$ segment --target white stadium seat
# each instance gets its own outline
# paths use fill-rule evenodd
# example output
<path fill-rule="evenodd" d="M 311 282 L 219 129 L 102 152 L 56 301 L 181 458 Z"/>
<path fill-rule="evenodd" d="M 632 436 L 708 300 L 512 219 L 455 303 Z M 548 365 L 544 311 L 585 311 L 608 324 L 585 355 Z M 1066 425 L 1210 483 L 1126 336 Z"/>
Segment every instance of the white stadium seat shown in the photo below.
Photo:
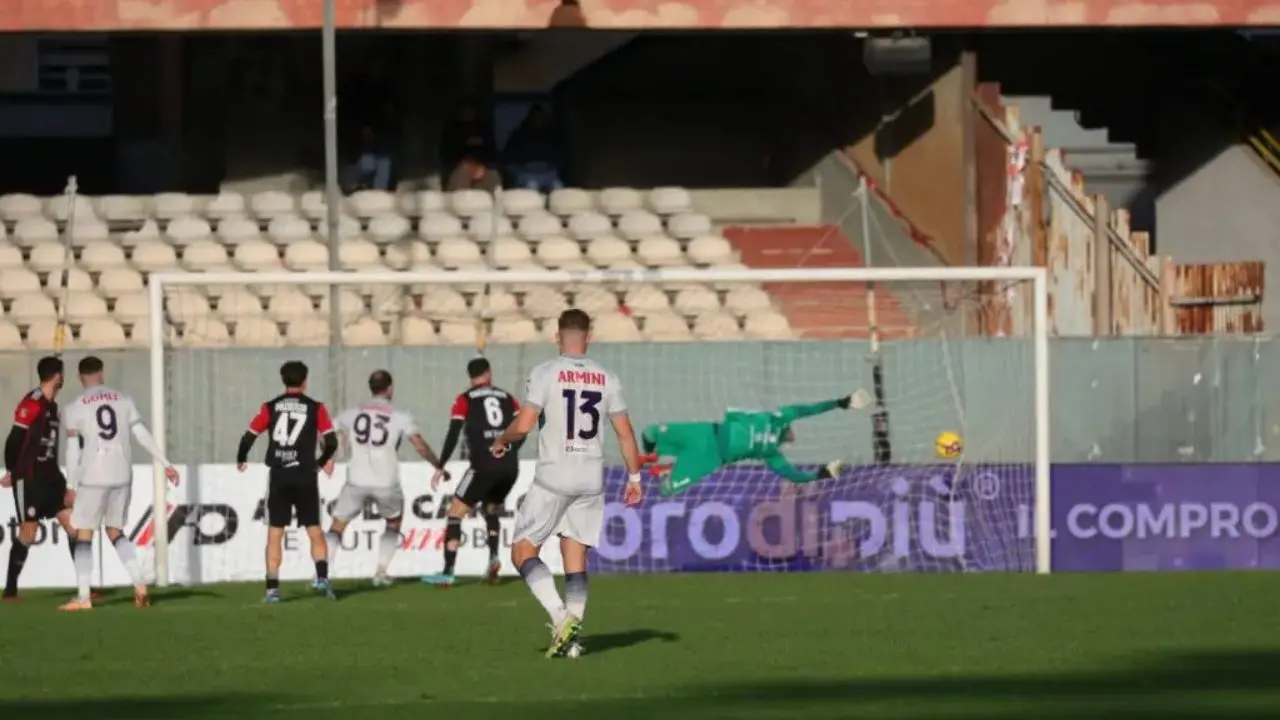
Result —
<path fill-rule="evenodd" d="M 434 326 L 429 320 L 420 317 L 410 316 L 403 319 L 399 322 L 397 344 L 414 346 L 431 345 L 438 342 Z"/>
<path fill-rule="evenodd" d="M 632 253 L 630 244 L 616 237 L 610 236 L 603 236 L 588 241 L 586 248 L 586 259 L 598 267 L 616 267 L 623 262 L 631 259 Z"/>
<path fill-rule="evenodd" d="M 291 270 L 307 270 L 319 268 L 327 268 L 329 260 L 329 250 L 326 244 L 311 238 L 292 242 L 284 247 L 284 255 L 283 260 L 285 267 Z"/>
<path fill-rule="evenodd" d="M 365 316 L 343 326 L 343 341 L 345 345 L 359 347 L 367 347 L 384 346 L 388 344 L 388 340 L 380 323 L 372 317 Z"/>
<path fill-rule="evenodd" d="M 131 264 L 140 271 L 146 272 L 168 270 L 178 266 L 178 259 L 173 246 L 160 242 L 146 242 L 135 246 L 131 253 Z M 225 263 L 225 251 L 222 258 Z"/>
<path fill-rule="evenodd" d="M 187 287 L 188 288 L 174 288 L 175 292 L 166 293 L 165 302 L 166 315 L 174 322 L 183 323 L 200 323 L 211 317 L 213 313 L 208 300 L 195 289 Z"/>
<path fill-rule="evenodd" d="M 736 319 L 732 316 L 723 312 L 715 312 L 701 315 L 695 318 L 693 326 L 693 334 L 695 338 L 703 340 L 742 340 L 742 331 Z"/>
<path fill-rule="evenodd" d="M 620 309 L 617 294 L 601 286 L 591 285 L 582 288 L 574 294 L 573 306 L 583 310 L 593 317 L 599 314 L 616 312 Z"/>
<path fill-rule="evenodd" d="M 490 211 L 482 211 L 467 221 L 467 232 L 470 237 L 477 242 L 485 243 L 501 237 L 507 237 L 514 234 L 514 227 L 508 218 L 502 215 L 496 215 Z"/>
<path fill-rule="evenodd" d="M 591 210 L 594 206 L 590 194 L 583 190 L 575 188 L 563 188 L 552 191 L 548 199 L 548 208 L 554 214 L 562 217 L 566 217 L 574 214 Z"/>
<path fill-rule="evenodd" d="M 354 238 L 342 242 L 339 246 L 339 264 L 344 269 L 364 269 L 369 268 L 380 269 L 382 264 L 378 247 L 374 243 L 362 238 Z"/>
<path fill-rule="evenodd" d="M 88 244 L 81 251 L 79 265 L 90 272 L 100 272 L 105 270 L 129 266 L 123 248 L 108 241 Z"/>
<path fill-rule="evenodd" d="M 391 214 L 384 214 L 373 217 L 369 222 L 367 231 L 369 237 L 374 243 L 383 244 L 398 242 L 406 238 L 412 232 L 412 225 L 409 220 L 399 215 Z"/>
<path fill-rule="evenodd" d="M 119 234 L 119 240 L 122 246 L 126 247 L 130 247 L 141 242 L 155 240 L 162 240 L 164 236 L 156 220 L 152 219 L 145 219 L 140 226 L 132 230 Z"/>
<path fill-rule="evenodd" d="M 724 306 L 731 314 L 741 317 L 757 311 L 773 309 L 772 301 L 767 292 L 760 288 L 751 286 L 740 286 L 729 290 L 725 297 Z"/>
<path fill-rule="evenodd" d="M 504 289 L 491 289 L 487 292 L 479 293 L 475 295 L 471 303 L 471 311 L 475 316 L 488 319 L 521 315 L 520 303 L 514 294 Z"/>
<path fill-rule="evenodd" d="M 311 190 L 303 193 L 299 199 L 299 212 L 305 218 L 312 221 L 318 221 L 324 218 L 327 213 L 327 205 L 325 193 L 321 191 Z"/>
<path fill-rule="evenodd" d="M 95 284 L 89 273 L 79 267 L 73 267 L 65 272 L 65 283 L 64 279 L 64 272 L 60 270 L 51 272 L 46 275 L 44 283 L 44 293 L 51 298 L 61 298 L 64 288 L 71 291 L 80 292 L 94 291 Z"/>
<path fill-rule="evenodd" d="M 217 234 L 224 242 L 233 245 L 252 240 L 258 240 L 262 239 L 261 229 L 256 221 L 241 217 L 231 217 L 220 221 L 217 225 Z M 201 237 L 208 235 L 206 231 Z"/>
<path fill-rule="evenodd" d="M 41 289 L 40 278 L 34 273 L 24 268 L 13 268 L 0 271 L 0 298 L 13 298 L 33 293 L 39 293 Z"/>
<path fill-rule="evenodd" d="M 57 340 L 59 333 L 58 323 L 51 317 L 30 322 L 27 329 L 26 338 L 26 344 L 27 348 L 44 350 L 57 348 Z M 64 329 L 62 333 L 64 348 L 72 348 L 78 346 L 70 330 Z"/>
<path fill-rule="evenodd" d="M 296 211 L 296 205 L 295 198 L 291 195 L 281 191 L 269 190 L 255 193 L 249 198 L 249 208 L 252 215 L 262 220 L 270 220 L 282 216 L 292 216 Z"/>
<path fill-rule="evenodd" d="M 711 266 L 735 261 L 736 255 L 732 245 L 727 239 L 716 235 L 702 235 L 692 239 L 688 244 L 686 251 L 688 258 L 693 264 L 701 266 Z"/>
<path fill-rule="evenodd" d="M 490 264 L 498 268 L 507 268 L 528 264 L 532 257 L 532 253 L 529 247 L 525 242 L 512 238 L 499 238 L 487 247 L 487 254 Z"/>
<path fill-rule="evenodd" d="M 136 292 L 123 295 L 115 299 L 112 310 L 112 314 L 115 319 L 123 324 L 146 323 L 149 318 L 149 298 L 145 292 Z"/>
<path fill-rule="evenodd" d="M 316 316 L 317 312 L 311 298 L 296 287 L 284 287 L 277 292 L 268 300 L 267 316 L 282 323 L 292 323 L 299 320 Z"/>
<path fill-rule="evenodd" d="M 278 245 L 287 245 L 291 243 L 311 238 L 313 234 L 312 226 L 306 219 L 293 215 L 282 215 L 272 219 L 267 227 L 267 237 L 274 243 Z"/>
<path fill-rule="evenodd" d="M 339 292 L 339 313 L 343 323 L 352 323 L 367 313 L 364 298 L 353 288 L 342 288 Z M 320 317 L 328 317 L 329 309 L 329 297 L 327 292 L 320 296 L 318 311 Z"/>
<path fill-rule="evenodd" d="M 82 218 L 66 225 L 65 234 L 69 236 L 74 247 L 81 247 L 93 243 L 110 241 L 110 230 L 106 224 L 95 218 Z"/>
<path fill-rule="evenodd" d="M 794 337 L 788 322 L 784 316 L 772 309 L 754 311 L 745 317 L 744 328 L 746 336 L 753 339 L 766 340 L 788 340 Z"/>
<path fill-rule="evenodd" d="M 235 345 L 246 347 L 276 347 L 282 345 L 283 341 L 277 323 L 262 317 L 244 317 L 234 321 L 233 341 Z"/>
<path fill-rule="evenodd" d="M 386 246 L 385 265 L 394 270 L 405 270 L 411 267 L 420 266 L 433 266 L 430 246 L 424 241 L 415 239 Z"/>
<path fill-rule="evenodd" d="M 440 320 L 466 318 L 471 316 L 466 300 L 461 293 L 446 287 L 428 288 L 423 295 L 421 305 L 424 315 L 431 319 Z"/>
<path fill-rule="evenodd" d="M 646 237 L 637 244 L 636 255 L 639 262 L 648 267 L 665 267 L 680 266 L 685 264 L 684 254 L 678 241 L 665 236 Z"/>
<path fill-rule="evenodd" d="M 688 190 L 678 187 L 659 187 L 650 191 L 648 198 L 648 206 L 652 211 L 661 215 L 667 216 L 690 211 L 692 207 L 692 199 Z"/>
<path fill-rule="evenodd" d="M 467 189 L 451 192 L 448 199 L 450 208 L 458 217 L 467 218 L 476 216 L 493 208 L 493 198 L 489 193 L 482 190 Z"/>
<path fill-rule="evenodd" d="M 436 190 L 426 190 L 399 196 L 398 201 L 398 209 L 401 214 L 414 217 L 435 213 L 447 212 L 447 204 L 443 193 Z"/>
<path fill-rule="evenodd" d="M 0 321 L 0 350 L 12 350 L 22 348 L 24 344 L 19 329 L 14 325 L 6 321 Z"/>
<path fill-rule="evenodd" d="M 351 195 L 347 202 L 354 217 L 365 219 L 396 212 L 397 207 L 396 197 L 387 191 L 377 190 L 360 190 Z"/>
<path fill-rule="evenodd" d="M 519 235 L 529 240 L 537 240 L 561 234 L 564 228 L 559 218 L 545 211 L 539 210 L 530 213 L 521 218 L 517 226 L 516 231 Z"/>
<path fill-rule="evenodd" d="M 613 234 L 614 230 L 612 222 L 608 217 L 595 211 L 585 210 L 574 214 L 569 217 L 566 227 L 570 236 L 578 240 L 587 240 Z"/>
<path fill-rule="evenodd" d="M 247 317 L 262 317 L 265 313 L 263 303 L 259 297 L 242 288 L 230 288 L 223 292 L 218 301 L 216 311 L 217 316 L 228 322 L 234 322 Z"/>
<path fill-rule="evenodd" d="M 237 193 L 231 192 L 223 192 L 208 201 L 204 209 L 204 215 L 210 219 L 217 220 L 234 217 L 244 217 L 248 214 L 244 197 Z"/>
<path fill-rule="evenodd" d="M 94 222 L 102 224 L 90 200 L 83 196 L 77 196 L 74 202 L 66 195 L 57 195 L 48 200 L 45 207 L 45 214 L 51 219 L 61 222 L 74 218 L 75 222 Z"/>
<path fill-rule="evenodd" d="M 43 217 L 43 204 L 39 197 L 27 194 L 5 194 L 0 197 L 0 219 L 9 222 L 17 222 L 27 218 Z"/>
<path fill-rule="evenodd" d="M 327 320 L 316 317 L 291 321 L 285 325 L 285 334 L 288 344 L 297 346 L 310 347 L 323 346 L 329 344 L 330 332 L 330 327 Z"/>
<path fill-rule="evenodd" d="M 505 214 L 512 217 L 521 218 L 536 212 L 541 211 L 545 208 L 545 200 L 541 194 L 534 190 L 524 189 L 511 189 L 504 191 L 501 195 L 501 211 Z"/>
<path fill-rule="evenodd" d="M 68 322 L 75 323 L 99 319 L 108 318 L 110 314 L 106 301 L 98 295 L 90 293 L 77 292 L 67 294 L 64 306 L 65 317 Z"/>
<path fill-rule="evenodd" d="M 593 335 L 596 340 L 603 342 L 636 342 L 644 340 L 643 335 L 639 330 L 632 318 L 621 313 L 614 312 L 599 315 L 593 319 Z"/>
<path fill-rule="evenodd" d="M 473 345 L 476 341 L 476 327 L 473 321 L 463 321 L 455 320 L 441 322 L 437 335 L 440 342 L 447 345 Z"/>
<path fill-rule="evenodd" d="M 463 224 L 457 217 L 448 214 L 434 213 L 436 214 L 425 215 L 419 220 L 418 231 L 419 237 L 430 242 L 440 242 L 444 240 L 460 237 L 465 234 Z"/>
<path fill-rule="evenodd" d="M 519 344 L 535 342 L 539 340 L 538 329 L 530 318 L 516 316 L 495 319 L 490 330 L 489 338 L 496 344 Z"/>
<path fill-rule="evenodd" d="M 188 270 L 202 271 L 225 266 L 229 263 L 229 256 L 225 247 L 217 242 L 206 239 L 195 241 L 186 246 L 183 252 L 182 263 Z"/>
<path fill-rule="evenodd" d="M 696 317 L 712 313 L 719 313 L 722 309 L 719 297 L 716 292 L 704 286 L 696 285 L 679 290 L 676 294 L 673 303 L 673 307 L 677 313 L 689 317 Z"/>
<path fill-rule="evenodd" d="M 655 214 L 642 210 L 629 211 L 618 219 L 618 232 L 625 240 L 638 241 L 644 238 L 663 235 L 664 231 L 662 220 Z"/>
<path fill-rule="evenodd" d="M 31 247 L 42 242 L 59 242 L 60 238 L 57 226 L 46 218 L 38 216 L 34 217 L 25 217 L 18 220 L 11 235 L 11 242 L 20 247 Z"/>
<path fill-rule="evenodd" d="M 212 229 L 206 220 L 190 216 L 183 216 L 169 221 L 164 233 L 171 243 L 179 245 L 185 245 L 196 240 L 209 238 L 212 234 Z M 254 236 L 258 234 L 256 223 L 253 227 Z M 229 221 L 223 221 L 223 226 Z M 228 237 L 223 233 L 224 238 Z"/>
<path fill-rule="evenodd" d="M 117 323 L 109 319 L 99 319 L 86 322 L 79 328 L 77 345 L 86 348 L 102 348 L 106 349 L 126 347 L 129 343 L 123 328 Z"/>
<path fill-rule="evenodd" d="M 546 286 L 534 286 L 527 289 L 523 302 L 523 308 L 526 314 L 535 319 L 552 319 L 556 318 L 569 307 L 562 293 Z"/>
<path fill-rule="evenodd" d="M 236 264 L 246 271 L 267 271 L 281 269 L 282 265 L 277 248 L 272 244 L 260 241 L 248 241 L 235 246 L 233 258 Z"/>
<path fill-rule="evenodd" d="M 537 244 L 535 255 L 539 263 L 548 268 L 564 268 L 568 265 L 581 260 L 581 246 L 576 242 L 563 237 L 552 237 L 544 239 Z"/>
<path fill-rule="evenodd" d="M 470 240 L 462 238 L 454 238 L 442 241 L 437 245 L 435 255 L 436 261 L 443 267 L 447 269 L 455 269 L 476 264 L 482 262 L 482 254 L 478 245 Z"/>
<path fill-rule="evenodd" d="M 100 294 L 108 298 L 113 298 L 125 294 L 142 290 L 145 286 L 142 274 L 130 268 L 116 268 L 104 271 L 98 277 L 97 287 Z"/>
<path fill-rule="evenodd" d="M 20 249 L 6 242 L 0 241 L 0 269 L 13 268 L 21 268 L 24 264 L 22 253 Z M 55 244 L 60 252 L 62 251 L 62 246 Z M 0 228 L 4 228 L 1 224 Z"/>
<path fill-rule="evenodd" d="M 43 320 L 53 320 L 56 316 L 56 308 L 52 299 L 37 292 L 32 292 L 19 295 L 13 298 L 7 314 L 10 319 L 20 324 L 26 324 Z"/>
<path fill-rule="evenodd" d="M 152 210 L 155 217 L 160 220 L 170 220 L 174 218 L 195 214 L 198 210 L 194 198 L 184 193 L 160 193 L 153 196 L 151 202 Z"/>
<path fill-rule="evenodd" d="M 669 313 L 653 315 L 644 319 L 644 334 L 647 339 L 657 341 L 686 341 L 692 338 L 688 325 L 684 318 Z"/>
<path fill-rule="evenodd" d="M 669 218 L 667 222 L 667 233 L 677 239 L 686 240 L 713 233 L 714 229 L 710 218 L 700 213 L 682 213 Z"/>
<path fill-rule="evenodd" d="M 339 216 L 338 229 L 338 235 L 339 239 L 349 239 L 359 237 L 362 231 L 360 221 L 349 215 L 344 214 Z M 327 240 L 328 236 L 328 222 L 327 218 L 322 218 L 317 222 L 316 236 Z"/>
<path fill-rule="evenodd" d="M 624 295 L 622 304 L 635 317 L 645 317 L 657 314 L 671 314 L 670 301 L 665 292 L 655 285 L 630 285 Z"/>
<path fill-rule="evenodd" d="M 629 212 L 643 209 L 644 199 L 642 193 L 632 188 L 616 187 L 603 189 L 600 194 L 598 200 L 598 206 L 601 211 L 611 216 L 620 216 Z"/>
<path fill-rule="evenodd" d="M 148 215 L 148 204 L 142 197 L 126 195 L 108 195 L 100 198 L 97 203 L 101 217 L 108 222 L 135 221 L 146 219 Z"/>
<path fill-rule="evenodd" d="M 49 272 L 62 269 L 69 258 L 74 264 L 74 259 L 68 257 L 67 249 L 65 245 L 59 242 L 45 241 L 32 246 L 26 265 L 32 270 L 39 273 Z M 21 255 L 19 251 L 17 267 L 21 267 Z M 14 267 L 12 264 L 6 263 L 7 267 Z"/>
<path fill-rule="evenodd" d="M 180 343 L 187 346 L 196 347 L 219 347 L 229 345 L 232 341 L 228 327 L 222 322 L 211 317 L 206 317 L 197 322 L 185 326 L 182 331 Z"/>

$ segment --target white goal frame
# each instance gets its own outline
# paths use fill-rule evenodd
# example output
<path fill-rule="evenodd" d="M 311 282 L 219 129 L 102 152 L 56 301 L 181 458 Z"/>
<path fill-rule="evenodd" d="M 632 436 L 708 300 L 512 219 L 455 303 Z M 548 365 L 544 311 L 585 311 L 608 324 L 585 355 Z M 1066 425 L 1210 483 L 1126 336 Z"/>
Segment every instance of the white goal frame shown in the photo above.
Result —
<path fill-rule="evenodd" d="M 848 268 L 774 269 L 656 269 L 567 271 L 561 270 L 512 271 L 508 270 L 407 271 L 247 272 L 163 272 L 150 274 L 148 289 L 150 336 L 151 429 L 159 447 L 166 451 L 165 321 L 163 304 L 166 288 L 181 286 L 281 285 L 463 285 L 656 283 L 817 283 L 826 282 L 879 283 L 913 281 L 922 282 L 1029 282 L 1033 293 L 1034 412 L 1035 422 L 1034 474 L 1035 506 L 1034 515 L 1035 569 L 1040 575 L 1051 572 L 1051 498 L 1048 287 L 1046 269 L 1038 267 L 972 267 L 876 268 L 852 267 Z M 169 540 L 167 522 L 154 522 L 155 571 L 157 585 L 167 586 Z M 156 463 L 154 481 L 154 508 L 164 508 L 167 502 L 167 482 L 161 467 Z"/>

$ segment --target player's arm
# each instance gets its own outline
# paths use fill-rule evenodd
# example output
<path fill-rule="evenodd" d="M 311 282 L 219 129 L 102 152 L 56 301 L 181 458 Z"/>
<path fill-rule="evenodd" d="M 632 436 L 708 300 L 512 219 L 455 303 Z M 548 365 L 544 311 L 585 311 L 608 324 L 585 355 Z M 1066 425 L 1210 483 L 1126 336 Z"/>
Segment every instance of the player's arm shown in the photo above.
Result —
<path fill-rule="evenodd" d="M 545 406 L 551 383 L 546 373 L 539 374 L 536 366 L 528 375 L 526 383 L 525 403 L 517 411 L 515 419 L 494 443 L 495 448 L 509 446 L 522 441 L 536 426 L 543 407 Z"/>
<path fill-rule="evenodd" d="M 775 473 L 796 484 L 805 484 L 819 479 L 819 473 L 801 470 L 790 463 L 784 455 L 776 451 L 762 458 L 765 465 Z"/>
<path fill-rule="evenodd" d="M 267 429 L 270 419 L 270 411 L 266 403 L 260 406 L 258 413 L 252 419 L 246 431 L 241 437 L 237 454 L 237 464 L 243 466 L 248 462 L 248 455 L 258 436 Z"/>
<path fill-rule="evenodd" d="M 448 462 L 456 448 L 466 421 L 469 410 L 469 400 L 465 394 L 459 394 L 451 408 L 450 415 L 450 423 L 442 446 L 439 467 Z"/>
<path fill-rule="evenodd" d="M 317 403 L 316 428 L 322 439 L 321 453 L 317 460 L 318 465 L 325 466 L 332 460 L 338 451 L 339 445 L 335 427 L 327 408 L 323 403 Z"/>
<path fill-rule="evenodd" d="M 164 453 L 145 425 L 135 404 L 129 400 L 128 407 L 130 429 L 133 436 L 144 450 L 157 462 L 161 464 L 166 468 L 172 468 L 172 463 L 166 458 Z"/>
<path fill-rule="evenodd" d="M 614 377 L 610 375 L 604 399 L 604 410 L 608 415 L 612 426 L 619 443 L 619 447 L 628 473 L 629 482 L 640 482 L 641 477 L 642 460 L 634 429 L 629 417 L 620 382 Z"/>
<path fill-rule="evenodd" d="M 84 439 L 77 426 L 77 418 L 70 409 L 66 414 L 64 422 L 66 427 L 66 444 L 65 463 L 67 470 L 67 477 L 68 489 L 72 492 L 76 491 L 81 474 L 81 464 L 84 446 Z"/>
<path fill-rule="evenodd" d="M 408 437 L 411 444 L 419 455 L 428 463 L 438 470 L 443 470 L 444 461 L 434 453 L 432 449 L 422 436 L 414 418 L 410 413 L 403 412 L 404 429 L 403 434 Z"/>

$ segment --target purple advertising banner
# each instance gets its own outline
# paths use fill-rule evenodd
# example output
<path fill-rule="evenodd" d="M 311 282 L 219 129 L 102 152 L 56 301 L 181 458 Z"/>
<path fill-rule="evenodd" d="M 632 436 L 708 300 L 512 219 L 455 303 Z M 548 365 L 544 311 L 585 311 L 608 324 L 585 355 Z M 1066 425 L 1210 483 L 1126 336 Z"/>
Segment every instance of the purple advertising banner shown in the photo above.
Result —
<path fill-rule="evenodd" d="M 759 467 L 744 466 L 715 474 L 683 494 L 666 499 L 652 491 L 637 509 L 609 502 L 605 530 L 593 562 L 597 570 L 626 572 L 665 571 L 1033 571 L 1034 480 L 1029 465 L 954 466 L 894 466 L 856 469 L 836 479 L 797 486 Z M 1217 464 L 1213 465 L 1056 465 L 1052 477 L 1053 559 L 1054 571 L 1182 570 L 1280 568 L 1280 464 Z M 610 470 L 607 485 L 611 497 L 620 497 L 625 472 Z"/>

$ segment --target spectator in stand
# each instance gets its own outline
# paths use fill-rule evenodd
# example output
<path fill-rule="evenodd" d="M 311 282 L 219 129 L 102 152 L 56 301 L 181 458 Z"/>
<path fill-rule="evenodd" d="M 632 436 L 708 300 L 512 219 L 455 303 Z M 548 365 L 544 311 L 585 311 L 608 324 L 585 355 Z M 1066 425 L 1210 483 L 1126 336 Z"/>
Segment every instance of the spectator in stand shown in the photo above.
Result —
<path fill-rule="evenodd" d="M 439 150 L 439 158 L 446 173 L 452 178 L 454 172 L 462 161 L 467 157 L 477 157 L 486 158 L 492 156 L 491 132 L 488 126 L 480 122 L 473 106 L 469 104 L 464 104 L 459 107 L 454 119 L 443 128 Z"/>
<path fill-rule="evenodd" d="M 360 129 L 355 137 L 348 135 L 348 141 L 354 141 L 354 152 L 347 156 L 355 160 L 348 169 L 349 185 L 362 189 L 390 190 L 393 182 L 396 110 L 393 100 L 392 87 L 382 60 L 375 60 L 368 63 L 350 79 L 349 86 L 343 93 L 341 103 L 345 116 L 342 126 Z"/>
<path fill-rule="evenodd" d="M 500 173 L 488 165 L 479 154 L 466 154 L 460 161 L 449 177 L 447 188 L 450 192 L 459 190 L 472 189 L 483 190 L 492 194 L 502 187 L 502 181 Z"/>
<path fill-rule="evenodd" d="M 361 129 L 359 152 L 356 161 L 357 187 L 363 189 L 391 190 L 393 161 L 393 144 L 390 136 L 394 108 L 388 103 L 383 106 L 381 119 L 365 124 Z"/>
<path fill-rule="evenodd" d="M 516 186 L 548 193 L 563 186 L 560 171 L 561 145 L 557 128 L 542 105 L 533 105 L 524 120 L 512 135 L 504 149 L 504 159 Z"/>

